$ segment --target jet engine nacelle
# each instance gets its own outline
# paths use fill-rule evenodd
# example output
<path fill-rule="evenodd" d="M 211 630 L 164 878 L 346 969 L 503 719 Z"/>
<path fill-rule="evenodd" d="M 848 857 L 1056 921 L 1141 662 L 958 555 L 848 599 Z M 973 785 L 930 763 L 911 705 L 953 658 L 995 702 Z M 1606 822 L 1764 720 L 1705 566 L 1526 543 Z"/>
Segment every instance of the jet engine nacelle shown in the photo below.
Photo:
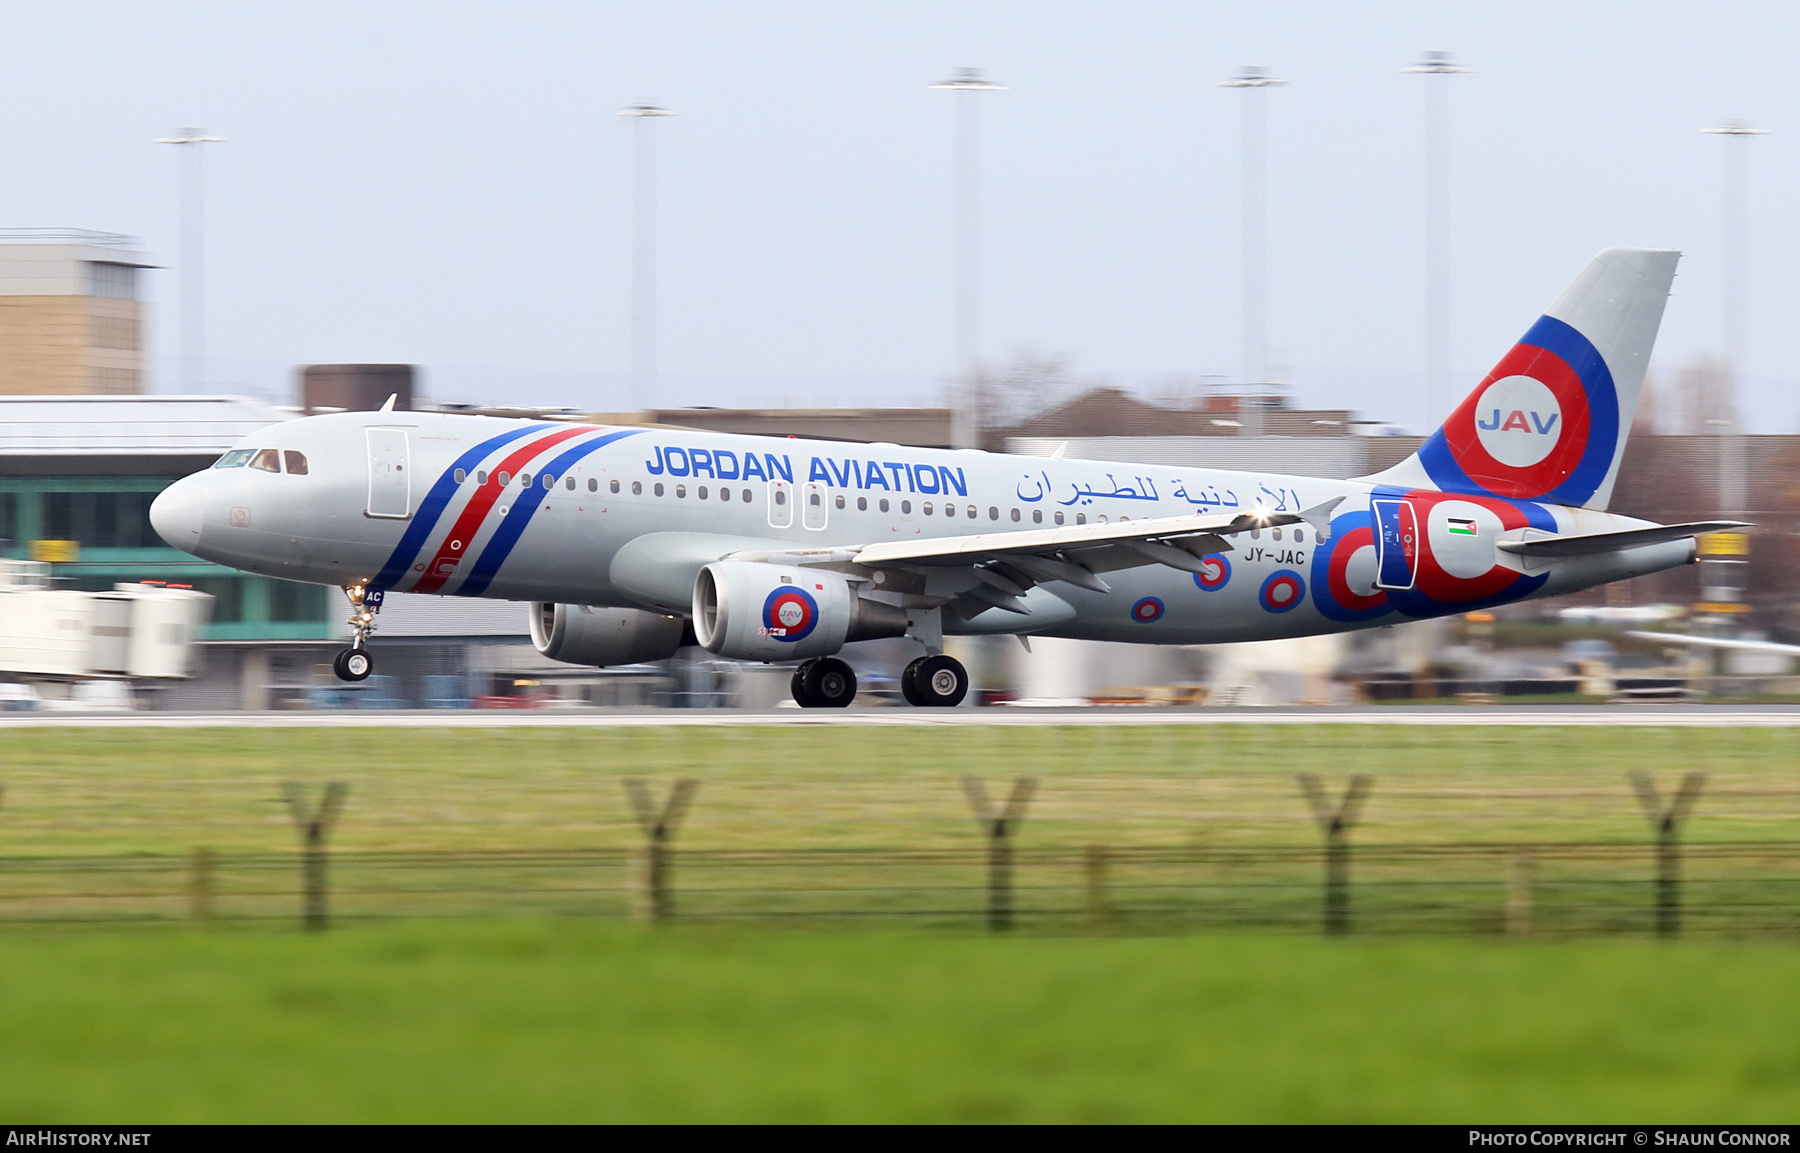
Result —
<path fill-rule="evenodd" d="M 798 660 L 835 653 L 847 642 L 905 635 L 908 625 L 906 613 L 899 607 L 858 596 L 852 581 L 834 572 L 759 562 L 719 561 L 703 566 L 695 583 L 693 602 L 695 636 L 703 647 L 719 656 L 768 662 Z"/>
<path fill-rule="evenodd" d="M 685 624 L 683 618 L 634 609 L 604 608 L 533 601 L 529 606 L 529 626 L 532 643 L 542 655 L 561 662 L 592 666 L 622 665 L 669 658 L 680 645 Z"/>

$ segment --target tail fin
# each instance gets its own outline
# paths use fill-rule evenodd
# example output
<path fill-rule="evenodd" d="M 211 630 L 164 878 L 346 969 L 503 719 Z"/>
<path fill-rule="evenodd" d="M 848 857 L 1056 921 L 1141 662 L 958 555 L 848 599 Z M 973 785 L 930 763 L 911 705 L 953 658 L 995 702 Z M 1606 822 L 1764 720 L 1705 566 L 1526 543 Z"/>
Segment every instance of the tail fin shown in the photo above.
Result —
<path fill-rule="evenodd" d="M 1680 253 L 1674 251 L 1614 248 L 1603 250 L 1412 457 L 1372 479 L 1378 482 L 1467 494 L 1528 499 L 1603 511 L 1609 501 Z"/>

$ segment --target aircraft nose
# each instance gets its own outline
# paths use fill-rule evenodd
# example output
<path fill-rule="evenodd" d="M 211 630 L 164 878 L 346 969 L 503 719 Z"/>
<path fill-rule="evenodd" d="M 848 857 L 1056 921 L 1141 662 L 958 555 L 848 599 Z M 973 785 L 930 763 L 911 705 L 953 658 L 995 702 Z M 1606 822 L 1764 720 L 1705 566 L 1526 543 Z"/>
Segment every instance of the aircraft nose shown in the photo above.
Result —
<path fill-rule="evenodd" d="M 149 510 L 149 518 L 152 526 L 159 536 L 172 547 L 191 552 L 199 543 L 203 521 L 203 496 L 200 483 L 192 477 L 177 481 L 156 497 Z"/>

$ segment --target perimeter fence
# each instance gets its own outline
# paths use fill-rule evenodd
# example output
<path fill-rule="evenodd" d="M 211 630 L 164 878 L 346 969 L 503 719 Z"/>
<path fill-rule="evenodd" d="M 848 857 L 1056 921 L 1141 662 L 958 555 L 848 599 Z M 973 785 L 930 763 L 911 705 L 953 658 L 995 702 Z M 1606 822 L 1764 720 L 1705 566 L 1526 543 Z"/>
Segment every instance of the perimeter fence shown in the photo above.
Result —
<path fill-rule="evenodd" d="M 1673 798 L 1663 798 L 1641 774 L 1633 776 L 1651 835 L 1640 843 L 1355 844 L 1355 820 L 1375 781 L 1359 775 L 1337 799 L 1308 775 L 1299 780 L 1322 832 L 1314 845 L 1029 847 L 1015 843 L 1036 783 L 1021 777 L 998 805 L 978 780 L 963 781 L 983 841 L 963 848 L 682 849 L 678 829 L 700 785 L 680 780 L 659 805 L 641 780 L 626 783 L 645 841 L 636 849 L 329 852 L 330 827 L 347 802 L 347 788 L 334 784 L 315 803 L 296 785 L 286 797 L 300 840 L 297 853 L 268 852 L 0 857 L 0 923 L 300 923 L 319 930 L 332 920 L 414 917 L 591 917 L 720 924 L 913 926 L 954 932 L 980 926 L 1050 933 L 1095 932 L 1146 934 L 1232 929 L 1323 933 L 1504 935 L 1550 937 L 1619 934 L 1800 937 L 1800 840 L 1682 844 L 1681 825 L 1699 799 L 1704 777 L 1691 773 Z"/>

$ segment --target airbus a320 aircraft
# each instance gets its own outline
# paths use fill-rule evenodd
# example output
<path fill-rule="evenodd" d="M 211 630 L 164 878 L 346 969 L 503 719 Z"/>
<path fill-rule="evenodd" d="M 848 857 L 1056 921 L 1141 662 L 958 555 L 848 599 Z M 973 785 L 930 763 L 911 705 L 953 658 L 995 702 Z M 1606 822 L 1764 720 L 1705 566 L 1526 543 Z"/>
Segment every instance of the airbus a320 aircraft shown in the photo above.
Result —
<path fill-rule="evenodd" d="M 208 470 L 176 482 L 152 504 L 151 523 L 169 544 L 210 561 L 269 576 L 341 586 L 350 598 L 353 642 L 334 662 L 338 677 L 360 681 L 374 669 L 368 643 L 386 592 L 528 600 L 531 638 L 546 657 L 597 667 L 666 658 L 688 643 L 731 659 L 796 663 L 792 694 L 805 707 L 845 707 L 856 695 L 856 676 L 837 654 L 850 641 L 909 636 L 925 648 L 900 680 L 912 705 L 956 706 L 968 690 L 966 669 L 942 650 L 945 635 L 1008 634 L 1164 644 L 1246 641 L 1367 628 L 1569 592 L 1694 561 L 1697 534 L 1738 526 L 1734 521 L 1660 526 L 1606 512 L 1679 253 L 1613 248 L 1599 255 L 1411 458 L 1380 474 L 1350 481 L 1226 471 L 389 410 L 302 418 L 254 432 Z"/>

